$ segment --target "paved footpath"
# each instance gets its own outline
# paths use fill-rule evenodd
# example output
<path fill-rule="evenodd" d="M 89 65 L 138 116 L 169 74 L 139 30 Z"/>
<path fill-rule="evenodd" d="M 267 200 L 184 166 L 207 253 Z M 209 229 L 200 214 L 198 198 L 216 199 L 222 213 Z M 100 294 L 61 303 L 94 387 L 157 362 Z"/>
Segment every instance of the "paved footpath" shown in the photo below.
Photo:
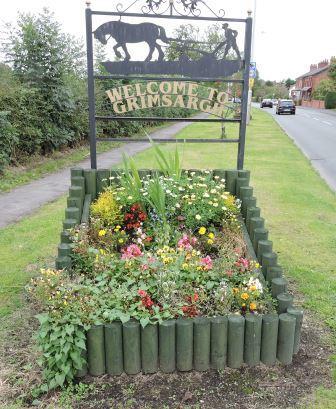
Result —
<path fill-rule="evenodd" d="M 19 220 L 35 211 L 41 206 L 56 199 L 68 190 L 70 182 L 70 172 L 71 166 L 58 172 L 51 174 L 27 184 L 16 188 L 9 192 L 0 194 L 0 229 Z M 149 142 L 130 142 L 124 144 L 119 148 L 97 155 L 98 168 L 109 168 L 121 162 L 123 152 L 133 155 L 150 147 Z M 177 122 L 172 125 L 151 133 L 151 139 L 172 138 L 180 131 L 190 124 L 190 122 Z M 89 159 L 73 165 L 85 168 L 91 167 Z M 197 118 L 204 118 L 205 114 L 201 114 L 194 117 Z"/>

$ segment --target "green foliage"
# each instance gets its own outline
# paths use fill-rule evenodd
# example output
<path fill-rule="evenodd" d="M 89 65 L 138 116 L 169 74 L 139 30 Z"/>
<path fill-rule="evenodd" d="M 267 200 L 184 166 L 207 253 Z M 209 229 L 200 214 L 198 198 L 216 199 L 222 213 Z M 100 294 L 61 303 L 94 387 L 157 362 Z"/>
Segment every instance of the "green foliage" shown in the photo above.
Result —
<path fill-rule="evenodd" d="M 126 189 L 127 194 L 136 202 L 140 200 L 141 194 L 142 182 L 138 171 L 133 158 L 130 157 L 123 153 L 123 172 L 120 173 L 119 176 L 120 183 L 123 188 Z"/>
<path fill-rule="evenodd" d="M 335 109 L 336 107 L 336 91 L 331 91 L 333 92 L 328 92 L 325 97 L 325 108 L 328 109 Z"/>
<path fill-rule="evenodd" d="M 114 226 L 121 222 L 122 218 L 119 208 L 119 205 L 115 199 L 113 192 L 110 190 L 106 190 L 101 193 L 98 199 L 92 204 L 90 208 L 91 214 L 94 218 L 98 218 L 102 221 L 102 226 Z"/>
<path fill-rule="evenodd" d="M 77 315 L 73 313 L 63 314 L 57 318 L 47 313 L 37 315 L 40 325 L 39 331 L 37 335 L 38 344 L 42 353 L 39 363 L 43 368 L 43 375 L 44 383 L 33 392 L 36 396 L 40 393 L 47 392 L 59 386 L 60 387 L 72 381 L 77 371 L 81 369 L 85 364 L 85 360 L 82 356 L 86 349 L 85 341 L 86 337 L 85 333 L 89 326 L 84 327 Z"/>
<path fill-rule="evenodd" d="M 286 78 L 285 85 L 288 90 L 289 90 L 291 86 L 295 84 L 296 81 L 290 78 L 288 78 L 287 80 Z"/>
<path fill-rule="evenodd" d="M 0 136 L 1 134 L 0 141 L 0 172 L 9 161 L 12 153 L 17 145 L 18 141 L 15 128 L 11 124 L 8 119 L 9 112 L 0 111 Z"/>
<path fill-rule="evenodd" d="M 153 140 L 149 137 L 151 144 L 154 149 L 155 157 L 159 170 L 166 176 L 173 178 L 178 181 L 181 177 L 182 171 L 182 161 L 179 154 L 178 148 L 176 144 L 174 153 L 165 153 L 160 149 L 159 145 L 153 142 Z"/>
<path fill-rule="evenodd" d="M 325 98 L 328 92 L 332 91 L 336 91 L 336 82 L 335 82 L 330 79 L 323 79 L 314 90 L 312 94 L 312 98 L 318 100 L 325 100 Z"/>

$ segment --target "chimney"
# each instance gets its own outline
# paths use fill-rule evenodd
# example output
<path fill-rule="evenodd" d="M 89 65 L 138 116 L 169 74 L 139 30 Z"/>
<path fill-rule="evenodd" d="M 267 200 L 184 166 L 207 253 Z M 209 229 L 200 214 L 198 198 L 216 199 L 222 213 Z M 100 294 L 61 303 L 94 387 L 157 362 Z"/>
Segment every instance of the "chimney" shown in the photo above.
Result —
<path fill-rule="evenodd" d="M 318 69 L 326 67 L 329 65 L 329 61 L 327 59 L 325 60 L 324 60 L 318 63 Z"/>
<path fill-rule="evenodd" d="M 310 71 L 313 71 L 317 69 L 317 65 L 315 64 L 311 64 L 310 67 Z"/>

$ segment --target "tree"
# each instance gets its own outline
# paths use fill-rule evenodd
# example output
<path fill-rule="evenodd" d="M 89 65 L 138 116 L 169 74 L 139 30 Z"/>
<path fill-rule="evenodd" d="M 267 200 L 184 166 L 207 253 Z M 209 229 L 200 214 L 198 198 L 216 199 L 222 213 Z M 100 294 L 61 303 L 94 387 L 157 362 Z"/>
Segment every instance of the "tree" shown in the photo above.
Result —
<path fill-rule="evenodd" d="M 314 99 L 321 100 L 325 100 L 325 98 L 328 92 L 332 91 L 336 91 L 336 81 L 334 81 L 330 79 L 324 79 L 320 81 L 320 82 L 314 91 L 313 90 L 312 97 Z"/>
<path fill-rule="evenodd" d="M 290 78 L 287 78 L 285 81 L 285 85 L 288 90 L 290 89 L 290 87 L 296 83 L 296 81 Z"/>

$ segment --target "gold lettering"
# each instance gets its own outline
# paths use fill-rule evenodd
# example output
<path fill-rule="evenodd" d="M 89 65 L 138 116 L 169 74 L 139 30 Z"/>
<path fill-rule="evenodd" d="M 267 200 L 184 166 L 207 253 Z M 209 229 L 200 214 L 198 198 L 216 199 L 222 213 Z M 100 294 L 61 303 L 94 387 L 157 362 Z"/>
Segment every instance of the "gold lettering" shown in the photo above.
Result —
<path fill-rule="evenodd" d="M 210 109 L 210 102 L 207 100 L 201 100 L 200 103 L 200 110 L 204 112 L 211 112 Z"/>
<path fill-rule="evenodd" d="M 147 108 L 147 104 L 145 96 L 140 96 L 141 105 L 141 109 L 145 109 Z"/>
<path fill-rule="evenodd" d="M 163 95 L 162 98 L 162 106 L 165 107 L 171 107 L 173 103 L 172 100 L 172 96 L 170 95 Z"/>
<path fill-rule="evenodd" d="M 159 107 L 161 106 L 160 102 L 160 98 L 159 95 L 153 95 L 155 96 L 149 95 L 148 96 L 148 107 L 151 108 L 154 106 L 159 106 Z"/>
<path fill-rule="evenodd" d="M 217 96 L 217 101 L 222 104 L 223 104 L 227 102 L 228 102 L 228 94 L 225 92 L 219 92 Z"/>
<path fill-rule="evenodd" d="M 178 82 L 174 81 L 173 84 L 173 94 L 178 94 L 180 93 L 185 94 L 186 92 L 186 83 L 184 82 Z"/>
<path fill-rule="evenodd" d="M 216 102 L 212 108 L 212 114 L 216 116 L 221 117 L 223 116 L 223 111 L 225 110 L 225 106 L 220 104 Z"/>
<path fill-rule="evenodd" d="M 156 90 L 153 90 L 153 86 L 157 87 L 156 88 L 157 90 L 157 88 L 158 83 L 156 82 L 149 82 L 147 85 L 147 93 L 150 94 L 158 94 L 158 90 L 154 91 Z"/>
<path fill-rule="evenodd" d="M 106 93 L 108 96 L 112 104 L 113 103 L 117 100 L 119 101 L 122 100 L 122 91 L 121 87 L 117 88 L 114 88 L 110 90 L 106 91 Z"/>
<path fill-rule="evenodd" d="M 118 113 L 116 114 L 121 114 L 126 112 L 126 108 L 124 104 L 123 105 L 122 101 L 117 101 L 113 103 L 113 108 L 114 112 Z"/>
<path fill-rule="evenodd" d="M 132 86 L 130 85 L 126 85 L 122 87 L 124 92 L 125 97 L 126 99 L 134 96 L 134 92 Z"/>
<path fill-rule="evenodd" d="M 214 88 L 208 87 L 208 88 L 210 91 L 209 95 L 207 99 L 212 100 L 213 100 L 215 93 L 219 92 L 218 91 L 218 90 Z"/>
<path fill-rule="evenodd" d="M 175 107 L 186 108 L 185 105 L 183 98 L 183 96 L 182 95 L 178 95 L 176 98 L 175 102 L 173 106 Z"/>
<path fill-rule="evenodd" d="M 138 83 L 136 84 L 135 85 L 136 95 L 138 96 L 142 96 L 146 94 L 146 92 L 141 90 L 141 85 L 143 84 Z"/>
<path fill-rule="evenodd" d="M 159 86 L 159 89 L 162 94 L 171 94 L 172 92 L 172 84 L 170 82 L 164 81 L 166 82 L 161 82 Z"/>
<path fill-rule="evenodd" d="M 137 98 L 135 97 L 130 97 L 132 98 L 127 99 L 127 103 L 128 111 L 139 110 L 140 108 L 137 102 Z"/>
<path fill-rule="evenodd" d="M 196 97 L 197 95 L 198 88 L 198 84 L 196 83 L 189 83 L 188 90 L 188 95 L 191 96 Z"/>
<path fill-rule="evenodd" d="M 198 110 L 198 103 L 199 99 L 196 97 L 189 97 L 188 100 L 187 108 L 190 109 Z"/>

